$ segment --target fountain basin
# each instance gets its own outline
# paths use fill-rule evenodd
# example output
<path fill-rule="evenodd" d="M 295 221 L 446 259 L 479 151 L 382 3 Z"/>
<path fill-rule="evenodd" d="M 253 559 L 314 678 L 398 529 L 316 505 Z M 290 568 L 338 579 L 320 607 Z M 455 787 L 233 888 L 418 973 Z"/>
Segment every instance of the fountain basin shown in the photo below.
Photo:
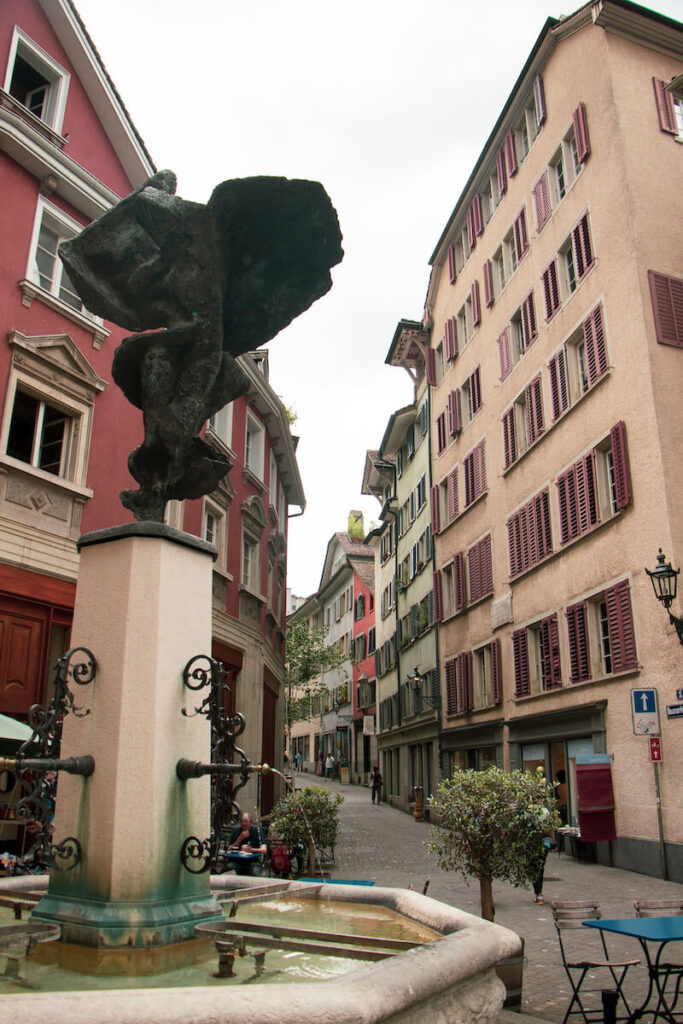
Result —
<path fill-rule="evenodd" d="M 241 1024 L 299 1024 L 303 1019 L 309 1024 L 373 1024 L 377 1022 L 440 1024 L 446 1020 L 458 1024 L 493 1019 L 502 1006 L 506 990 L 494 971 L 498 960 L 521 953 L 521 941 L 515 933 L 427 897 L 404 889 L 325 884 L 315 893 L 316 885 L 311 885 L 311 899 L 384 906 L 442 935 L 440 939 L 327 981 L 296 985 L 270 984 L 233 987 L 229 978 L 217 987 L 21 993 L 3 998 L 9 1013 L 23 1024 L 107 1024 L 214 1024 L 218 1021 L 239 1020 Z M 212 889 L 231 891 L 260 884 L 258 879 L 222 875 L 211 878 Z M 36 889 L 40 878 L 24 877 L 3 880 L 3 888 L 17 891 Z M 304 892 L 307 884 L 290 883 Z"/>

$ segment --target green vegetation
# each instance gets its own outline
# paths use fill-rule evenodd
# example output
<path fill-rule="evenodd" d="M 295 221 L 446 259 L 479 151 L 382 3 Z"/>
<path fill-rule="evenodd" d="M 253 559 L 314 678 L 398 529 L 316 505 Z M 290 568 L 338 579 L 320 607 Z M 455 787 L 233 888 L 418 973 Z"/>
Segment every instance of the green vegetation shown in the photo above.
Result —
<path fill-rule="evenodd" d="M 270 833 L 281 839 L 287 848 L 291 850 L 296 844 L 306 847 L 311 837 L 318 850 L 333 848 L 336 844 L 339 832 L 339 808 L 344 799 L 343 795 L 333 792 L 325 786 L 306 786 L 299 792 L 285 794 L 272 811 Z"/>

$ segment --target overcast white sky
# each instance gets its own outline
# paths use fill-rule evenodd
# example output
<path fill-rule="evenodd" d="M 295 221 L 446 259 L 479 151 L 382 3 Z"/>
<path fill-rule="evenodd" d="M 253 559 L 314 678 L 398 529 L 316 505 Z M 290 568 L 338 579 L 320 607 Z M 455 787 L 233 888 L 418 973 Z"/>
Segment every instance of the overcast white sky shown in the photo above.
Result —
<path fill-rule="evenodd" d="M 166 0 L 161 4 L 138 0 L 75 0 L 76 5 L 157 167 L 169 167 L 178 174 L 178 195 L 204 203 L 217 183 L 228 178 L 272 174 L 321 180 L 337 209 L 344 239 L 345 261 L 333 271 L 334 289 L 268 344 L 272 387 L 299 416 L 293 431 L 300 435 L 298 459 L 308 505 L 304 517 L 290 521 L 288 584 L 296 594 L 307 595 L 318 588 L 327 541 L 336 530 L 345 530 L 350 509 L 363 509 L 367 526 L 379 513 L 377 502 L 359 495 L 366 449 L 378 447 L 391 412 L 412 401 L 412 386 L 406 372 L 383 364 L 399 318 L 421 319 L 429 272 L 428 260 L 474 164 L 547 17 L 572 13 L 579 0 L 477 0 L 346 0 L 334 4 L 321 0 Z M 658 0 L 653 9 L 680 18 L 682 0 Z"/>

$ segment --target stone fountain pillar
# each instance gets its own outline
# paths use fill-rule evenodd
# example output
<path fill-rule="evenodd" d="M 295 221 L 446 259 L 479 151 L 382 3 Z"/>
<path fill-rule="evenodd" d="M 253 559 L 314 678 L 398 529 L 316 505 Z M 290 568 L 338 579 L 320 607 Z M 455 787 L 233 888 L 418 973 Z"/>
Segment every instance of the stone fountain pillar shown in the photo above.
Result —
<path fill-rule="evenodd" d="M 210 725 L 204 716 L 187 717 L 202 700 L 183 684 L 183 669 L 194 656 L 211 654 L 211 587 L 213 546 L 159 523 L 142 522 L 84 535 L 80 542 L 81 555 L 71 645 L 90 649 L 97 660 L 96 677 L 87 687 L 71 686 L 76 705 L 90 710 L 87 717 L 65 716 L 61 757 L 92 753 L 96 769 L 90 778 L 60 775 L 55 823 L 55 842 L 74 835 L 82 846 L 82 859 L 71 871 L 52 870 L 47 894 L 39 903 L 32 917 L 61 924 L 63 940 L 96 947 L 145 947 L 169 944 L 193 937 L 194 926 L 222 915 L 209 890 L 209 874 L 193 874 L 181 863 L 181 847 L 188 836 L 208 837 L 210 825 L 210 782 L 208 777 L 186 785 L 175 776 L 178 758 L 210 761 Z"/>

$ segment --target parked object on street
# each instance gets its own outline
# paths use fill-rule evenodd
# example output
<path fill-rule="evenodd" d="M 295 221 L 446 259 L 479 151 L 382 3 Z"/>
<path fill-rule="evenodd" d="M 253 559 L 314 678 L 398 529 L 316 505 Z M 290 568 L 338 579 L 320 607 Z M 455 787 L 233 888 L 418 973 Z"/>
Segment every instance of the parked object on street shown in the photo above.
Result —
<path fill-rule="evenodd" d="M 650 970 L 651 982 L 655 984 L 657 990 L 660 995 L 657 1012 L 662 1005 L 667 1013 L 677 1002 L 683 977 L 683 962 L 669 960 L 662 962 L 661 957 L 665 947 L 664 943 L 660 948 L 659 953 Z M 652 899 L 634 901 L 634 907 L 637 918 L 683 917 L 683 899 L 671 900 L 659 900 Z M 673 986 L 673 991 L 666 992 L 670 981 Z"/>
<path fill-rule="evenodd" d="M 601 917 L 600 904 L 593 900 L 555 901 L 551 904 L 554 921 L 558 936 L 563 964 L 572 989 L 572 997 L 566 1011 L 562 1024 L 566 1024 L 570 1017 L 580 1016 L 586 1024 L 602 1019 L 602 1009 L 587 1009 L 583 1002 L 589 993 L 599 993 L 607 986 L 615 989 L 629 1016 L 632 1012 L 621 989 L 629 968 L 640 963 L 638 959 L 614 960 L 610 958 L 605 938 L 601 931 L 600 938 L 602 955 L 594 958 L 587 957 L 585 935 L 575 935 L 575 944 L 565 936 L 565 932 L 581 929 L 584 923 L 597 925 Z M 611 980 L 604 978 L 594 989 L 584 988 L 584 982 L 589 978 L 594 978 L 596 971 L 608 970 Z"/>

